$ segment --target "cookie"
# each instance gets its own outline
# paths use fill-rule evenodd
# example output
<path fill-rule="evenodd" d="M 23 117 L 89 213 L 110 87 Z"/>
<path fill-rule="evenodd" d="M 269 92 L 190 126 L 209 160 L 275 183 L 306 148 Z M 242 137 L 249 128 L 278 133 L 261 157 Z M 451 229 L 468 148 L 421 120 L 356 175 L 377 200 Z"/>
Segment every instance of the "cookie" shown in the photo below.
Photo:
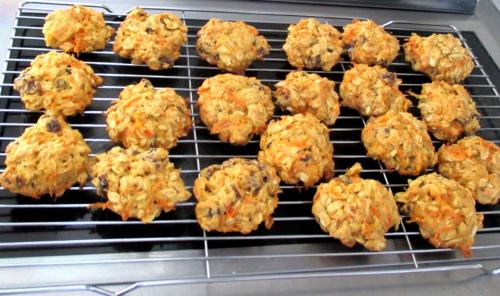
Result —
<path fill-rule="evenodd" d="M 80 61 L 68 54 L 54 51 L 47 52 L 49 53 L 39 55 L 32 61 L 30 67 L 23 70 L 14 82 L 14 89 L 20 93 L 21 99 L 27 109 L 33 111 L 45 111 L 50 114 L 68 116 L 83 112 L 86 107 L 91 104 L 92 99 L 97 87 L 102 84 L 103 80 L 99 76 L 95 75 L 91 67 Z"/>
<path fill-rule="evenodd" d="M 477 136 L 470 136 L 459 140 L 456 144 L 450 145 L 443 145 L 438 151 L 438 169 L 439 173 L 446 177 L 454 180 L 470 190 L 478 203 L 483 204 L 498 204 L 500 197 L 500 150 L 498 146 L 492 142 L 488 141 Z"/>
<path fill-rule="evenodd" d="M 269 54 L 270 47 L 265 37 L 259 34 L 256 28 L 241 21 L 230 22 L 219 19 L 212 18 L 197 32 L 196 50 L 201 58 L 210 64 L 214 65 L 223 70 L 229 72 L 243 75 L 246 69 L 256 60 L 262 60 L 265 56 Z"/>
<path fill-rule="evenodd" d="M 105 112 L 106 116 L 107 130 L 110 137 L 114 142 L 122 143 L 124 147 L 130 147 L 135 145 L 145 149 L 155 147 L 160 147 L 168 150 L 176 146 L 179 138 L 186 136 L 192 127 L 189 108 L 186 100 L 177 94 L 173 89 L 169 88 L 155 89 L 149 80 L 143 78 L 138 84 L 130 85 L 126 87 L 120 94 L 120 99 L 113 102 L 111 107 Z"/>
<path fill-rule="evenodd" d="M 312 213 L 323 230 L 333 237 L 340 240 L 345 246 L 352 247 L 357 243 L 364 245 L 367 249 L 374 251 L 382 251 L 386 245 L 385 233 L 392 227 L 397 227 L 401 219 L 398 212 L 398 208 L 393 196 L 380 182 L 370 179 L 364 179 L 359 176 L 362 169 L 361 164 L 357 163 L 346 172 L 346 174 L 335 178 L 328 182 L 319 185 L 313 199 Z"/>
<path fill-rule="evenodd" d="M 258 160 L 275 168 L 282 180 L 288 184 L 297 184 L 302 182 L 305 188 L 311 187 L 322 178 L 329 180 L 333 175 L 334 164 L 333 159 L 333 146 L 329 141 L 329 133 L 327 127 L 320 122 L 317 118 L 309 114 L 299 114 L 291 116 L 283 116 L 278 120 L 272 121 L 261 137 L 260 144 L 260 150 L 258 154 Z"/>
<path fill-rule="evenodd" d="M 279 187 L 280 180 L 273 168 L 256 160 L 234 158 L 223 162 L 221 165 L 212 165 L 202 170 L 195 182 L 193 191 L 197 201 L 195 211 L 198 222 L 203 229 L 207 231 L 230 232 L 239 232 L 245 235 L 257 229 L 262 222 L 268 230 L 273 224 L 272 215 L 278 204 L 278 195 L 281 191 Z"/>
<path fill-rule="evenodd" d="M 436 173 L 433 173 L 419 177 L 415 180 L 409 182 L 409 186 L 407 190 L 396 194 L 396 198 L 397 202 L 402 203 L 402 211 L 410 216 L 409 223 L 418 223 L 422 236 L 437 248 L 455 248 L 460 250 L 465 258 L 472 256 L 471 247 L 474 243 L 474 238 L 476 231 L 482 227 L 483 215 L 477 214 L 475 207 L 475 202 L 471 192 L 454 180 L 450 180 Z"/>
<path fill-rule="evenodd" d="M 450 34 L 433 34 L 428 37 L 422 37 L 414 33 L 411 36 L 403 46 L 405 54 L 405 60 L 411 64 L 414 71 L 422 72 L 428 75 L 433 81 L 438 80 L 442 80 L 451 84 L 458 83 L 465 79 L 472 71 L 474 67 L 474 63 L 470 52 L 462 44 L 459 39 Z"/>
<path fill-rule="evenodd" d="M 463 135 L 473 135 L 480 127 L 478 119 L 479 113 L 477 112 L 475 103 L 465 88 L 458 84 L 451 85 L 443 81 L 436 81 L 431 83 L 426 83 L 422 85 L 422 90 L 420 95 L 415 95 L 419 100 L 418 107 L 422 116 L 422 119 L 427 126 L 430 132 L 438 139 L 452 143 L 457 141 L 457 139 Z"/>
<path fill-rule="evenodd" d="M 275 85 L 276 90 L 273 94 L 275 100 L 275 104 L 283 111 L 288 111 L 294 114 L 303 114 L 308 113 L 313 115 L 326 125 L 333 125 L 337 119 L 340 113 L 340 108 L 338 96 L 334 89 L 335 83 L 328 79 L 315 74 L 311 74 L 301 71 L 294 71 L 289 73 L 284 81 L 281 81 Z"/>
<path fill-rule="evenodd" d="M 180 175 L 180 171 L 168 160 L 168 152 L 161 148 L 152 148 L 145 150 L 134 146 L 129 148 L 114 147 L 109 151 L 96 156 L 97 162 L 92 169 L 92 182 L 96 187 L 98 195 L 106 197 L 107 201 L 90 205 L 91 208 L 109 209 L 121 216 L 124 221 L 130 218 L 138 218 L 144 223 L 149 223 L 162 213 L 174 210 L 177 203 L 188 200 L 191 195 L 186 189 Z"/>
<path fill-rule="evenodd" d="M 402 82 L 395 73 L 389 71 L 377 65 L 372 67 L 362 64 L 355 64 L 352 68 L 346 71 L 339 88 L 340 95 L 342 99 L 341 105 L 357 110 L 364 116 L 379 116 L 385 114 L 388 110 L 401 111 L 406 111 L 411 105 L 411 101 L 407 99 L 405 95 L 399 90 L 399 86 Z"/>
<path fill-rule="evenodd" d="M 152 70 L 159 70 L 171 68 L 179 57 L 182 46 L 187 42 L 187 28 L 181 20 L 176 15 L 169 13 L 164 13 L 153 15 L 149 15 L 143 8 L 136 8 L 130 12 L 120 26 L 117 33 L 113 47 L 113 51 L 121 57 L 131 59 L 132 64 L 145 64 Z"/>
<path fill-rule="evenodd" d="M 198 93 L 199 97 L 197 102 L 200 112 L 200 117 L 203 122 L 209 129 L 211 134 L 216 134 L 222 142 L 228 142 L 231 144 L 240 146 L 245 145 L 251 140 L 254 135 L 260 135 L 266 128 L 266 123 L 272 118 L 274 111 L 274 106 L 272 100 L 271 90 L 255 78 L 231 74 L 221 74 L 216 76 L 206 79 L 198 89 Z"/>
<path fill-rule="evenodd" d="M 288 27 L 288 34 L 283 49 L 285 51 L 289 63 L 300 70 L 304 68 L 311 69 L 315 69 L 320 68 L 325 71 L 330 71 L 333 67 L 340 60 L 344 45 L 341 33 L 335 28 L 328 24 L 321 24 L 317 19 L 310 18 L 306 19 L 301 19 L 297 24 L 293 24 Z"/>
<path fill-rule="evenodd" d="M 5 171 L 0 176 L 0 184 L 9 191 L 38 199 L 43 195 L 47 194 L 55 198 L 60 197 L 69 188 L 76 183 L 83 186 L 88 178 L 88 168 L 89 162 L 88 157 L 90 150 L 79 131 L 73 129 L 60 117 L 55 117 L 48 115 L 42 115 L 36 124 L 26 129 L 21 136 L 9 144 L 6 149 Z"/>
<path fill-rule="evenodd" d="M 360 64 L 388 66 L 397 56 L 399 51 L 400 46 L 397 38 L 385 31 L 384 28 L 378 25 L 371 20 L 362 21 L 360 20 L 354 20 L 352 23 L 345 26 L 343 34 L 343 40 L 347 48 L 349 48 L 348 52 L 352 62 Z"/>
<path fill-rule="evenodd" d="M 47 47 L 58 48 L 69 53 L 85 53 L 103 49 L 115 30 L 111 27 L 106 25 L 102 12 L 98 12 L 90 8 L 78 5 L 74 5 L 66 9 L 53 11 L 47 15 L 42 31 L 44 35 L 44 39 Z"/>
<path fill-rule="evenodd" d="M 418 175 L 426 169 L 434 166 L 437 160 L 433 144 L 429 135 L 425 124 L 408 113 L 390 110 L 382 116 L 370 118 L 363 130 L 361 137 L 364 145 L 367 151 L 368 156 L 381 161 L 388 170 L 395 170 L 402 175 Z"/>

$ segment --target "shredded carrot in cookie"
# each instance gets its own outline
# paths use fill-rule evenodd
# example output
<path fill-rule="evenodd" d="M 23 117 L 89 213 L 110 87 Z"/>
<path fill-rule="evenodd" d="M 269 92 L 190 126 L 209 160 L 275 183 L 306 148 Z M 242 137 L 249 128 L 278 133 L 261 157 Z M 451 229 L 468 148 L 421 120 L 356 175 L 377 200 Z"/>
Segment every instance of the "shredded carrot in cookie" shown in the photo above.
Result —
<path fill-rule="evenodd" d="M 89 156 L 90 150 L 79 131 L 73 129 L 60 117 L 55 117 L 48 115 L 42 115 L 34 126 L 27 128 L 21 136 L 7 146 L 6 151 L 5 171 L 0 177 L 0 184 L 10 191 L 37 199 L 44 194 L 48 194 L 57 198 L 63 194 L 66 190 L 76 183 L 82 185 L 86 183 L 88 176 Z"/>
<path fill-rule="evenodd" d="M 329 135 L 327 127 L 320 122 L 317 118 L 309 114 L 298 114 L 293 116 L 283 116 L 278 120 L 273 121 L 269 124 L 267 129 L 261 137 L 260 144 L 260 150 L 258 156 L 259 160 L 275 168 L 283 181 L 289 184 L 297 184 L 301 181 L 305 187 L 310 187 L 320 180 L 321 178 L 330 179 L 333 175 L 334 164 L 333 159 L 333 146 L 329 140 Z"/>
<path fill-rule="evenodd" d="M 180 170 L 174 168 L 173 164 L 168 161 L 168 152 L 161 148 L 153 148 L 146 150 L 134 146 L 129 148 L 114 147 L 110 151 L 96 155 L 97 163 L 93 166 L 92 173 L 93 178 L 92 182 L 96 187 L 98 194 L 107 198 L 107 202 L 91 204 L 91 208 L 109 209 L 118 214 L 125 220 L 132 218 L 137 218 L 146 223 L 150 222 L 162 213 L 174 210 L 177 203 L 188 199 L 191 195 L 186 189 L 180 175 Z"/>
<path fill-rule="evenodd" d="M 475 203 L 472 193 L 467 189 L 454 180 L 450 180 L 436 173 L 433 173 L 419 177 L 415 180 L 409 182 L 409 186 L 407 190 L 396 194 L 396 198 L 397 202 L 402 203 L 402 211 L 409 214 L 411 219 L 409 222 L 416 222 L 419 226 L 422 236 L 427 239 L 436 247 L 449 248 L 455 248 L 460 250 L 464 257 L 470 257 L 472 253 L 470 249 L 474 242 L 474 238 L 476 231 L 482 227 L 483 215 L 476 214 Z"/>
<path fill-rule="evenodd" d="M 43 33 L 47 47 L 59 48 L 66 52 L 78 54 L 82 52 L 91 52 L 95 50 L 103 49 L 114 31 L 112 27 L 106 25 L 104 18 L 102 13 L 86 7 L 78 5 L 74 5 L 69 8 L 62 10 L 57 10 L 48 14 L 43 29 Z"/>
<path fill-rule="evenodd" d="M 193 191 L 197 200 L 195 211 L 197 219 L 201 227 L 207 231 L 232 232 L 239 232 L 243 234 L 247 234 L 256 229 L 264 221 L 266 229 L 272 227 L 272 214 L 278 204 L 278 195 L 281 191 L 279 187 L 280 179 L 273 168 L 258 161 L 238 158 L 234 158 L 224 162 L 220 165 L 212 165 L 202 170 L 195 182 Z"/>
<path fill-rule="evenodd" d="M 185 99 L 180 96 L 172 88 L 155 89 L 149 80 L 143 79 L 137 84 L 127 86 L 120 94 L 120 99 L 113 102 L 111 107 L 106 112 L 106 120 L 108 133 L 113 141 L 122 143 L 126 147 L 130 147 L 134 145 L 144 148 L 157 147 L 161 147 L 168 150 L 176 146 L 178 139 L 188 134 L 192 127 L 189 107 Z"/>
<path fill-rule="evenodd" d="M 285 80 L 276 84 L 276 90 L 273 94 L 276 99 L 276 105 L 283 111 L 289 111 L 293 114 L 303 114 L 308 113 L 313 115 L 326 125 L 333 125 L 337 119 L 340 113 L 340 107 L 337 94 L 334 89 L 336 83 L 315 73 L 310 74 L 302 71 L 293 71 L 288 74 Z"/>
<path fill-rule="evenodd" d="M 113 47 L 113 51 L 120 56 L 124 58 L 130 58 L 133 64 L 146 64 L 151 70 L 159 70 L 171 68 L 180 55 L 181 48 L 187 41 L 187 28 L 177 15 L 169 13 L 163 13 L 155 15 L 149 15 L 143 8 L 136 8 L 130 12 L 118 30 Z"/>
<path fill-rule="evenodd" d="M 384 250 L 386 244 L 385 233 L 392 227 L 397 227 L 401 219 L 393 196 L 379 181 L 368 179 L 362 179 L 359 175 L 362 169 L 361 164 L 357 163 L 346 172 L 346 174 L 335 178 L 328 182 L 319 185 L 313 200 L 312 212 L 323 230 L 331 236 L 340 240 L 345 245 L 352 248 L 357 242 L 363 245 L 368 249 L 376 251 Z"/>
<path fill-rule="evenodd" d="M 198 89 L 198 104 L 200 111 L 200 119 L 205 123 L 212 134 L 217 134 L 221 141 L 241 146 L 247 144 L 255 134 L 260 134 L 265 130 L 267 122 L 271 119 L 274 113 L 274 106 L 271 97 L 271 90 L 255 78 L 231 74 L 221 74 L 210 78 L 206 79 Z"/>
<path fill-rule="evenodd" d="M 470 136 L 465 138 L 452 145 L 443 145 L 438 152 L 438 171 L 444 176 L 457 181 L 472 192 L 476 201 L 482 204 L 497 204 L 500 199 L 500 148 L 494 143 L 485 140 L 477 136 Z"/>

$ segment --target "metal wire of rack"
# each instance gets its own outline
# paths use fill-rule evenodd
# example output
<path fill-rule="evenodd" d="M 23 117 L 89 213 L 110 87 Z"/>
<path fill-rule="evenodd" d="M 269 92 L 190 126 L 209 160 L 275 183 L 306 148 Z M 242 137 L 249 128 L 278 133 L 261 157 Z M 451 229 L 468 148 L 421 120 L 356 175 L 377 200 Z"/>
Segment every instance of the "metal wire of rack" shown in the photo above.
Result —
<path fill-rule="evenodd" d="M 340 275 L 383 275 L 435 271 L 478 270 L 485 274 L 499 274 L 498 269 L 487 270 L 481 262 L 500 260 L 500 206 L 478 206 L 478 211 L 485 215 L 485 227 L 478 231 L 473 258 L 465 259 L 452 249 L 434 249 L 422 239 L 416 226 L 403 220 L 398 230 L 387 232 L 388 244 L 386 251 L 371 252 L 359 247 L 348 249 L 321 231 L 310 213 L 311 197 L 315 190 L 283 185 L 274 225 L 270 231 L 261 229 L 247 236 L 204 232 L 197 225 L 193 213 L 194 201 L 180 203 L 175 212 L 164 214 L 147 226 L 137 221 L 122 221 L 112 213 L 87 210 L 88 204 L 97 201 L 92 183 L 81 188 L 73 187 L 56 203 L 47 197 L 35 202 L 0 189 L 0 277 L 15 268 L 84 267 L 95 264 L 103 265 L 174 264 L 175 272 L 163 271 L 155 276 L 125 278 L 77 283 L 17 283 L 4 289 L 0 286 L 0 294 L 84 290 L 104 295 L 124 295 L 141 287 L 179 284 L 317 277 L 328 277 Z M 272 46 L 271 54 L 262 62 L 255 62 L 247 72 L 247 76 L 255 76 L 269 86 L 284 78 L 291 69 L 282 50 L 288 24 L 307 15 L 257 14 L 252 12 L 178 9 L 163 7 L 143 7 L 155 13 L 168 11 L 177 14 L 188 27 L 188 41 L 181 56 L 172 69 L 159 72 L 149 71 L 145 65 L 134 65 L 114 55 L 111 41 L 103 51 L 80 55 L 80 59 L 92 66 L 97 74 L 104 78 L 104 85 L 98 89 L 93 102 L 81 116 L 69 118 L 69 123 L 83 134 L 94 155 L 113 146 L 106 133 L 103 112 L 126 85 L 148 77 L 156 87 L 171 87 L 190 101 L 194 130 L 171 151 L 170 158 L 181 171 L 188 188 L 192 188 L 193 182 L 202 167 L 236 156 L 254 158 L 258 150 L 258 139 L 253 139 L 247 147 L 232 147 L 211 136 L 200 121 L 196 105 L 197 89 L 205 79 L 221 72 L 200 60 L 194 47 L 197 31 L 209 17 L 244 20 L 258 28 Z M 26 1 L 19 7 L 3 72 L 4 80 L 0 85 L 0 157 L 3 169 L 6 145 L 20 135 L 25 128 L 34 124 L 41 113 L 24 110 L 18 94 L 13 91 L 13 79 L 39 54 L 47 52 L 41 31 L 45 15 L 52 10 L 70 4 L 60 2 Z M 336 176 L 356 162 L 361 162 L 364 168 L 362 176 L 379 180 L 394 193 L 403 190 L 406 180 L 365 155 L 359 136 L 365 122 L 356 112 L 342 107 L 340 118 L 331 129 L 331 141 L 335 148 Z M 479 135 L 496 143 L 500 142 L 500 95 L 478 59 L 474 55 L 475 69 L 464 83 L 474 99 L 481 116 Z M 457 36 L 472 50 L 463 34 L 453 26 L 448 26 L 392 21 L 383 25 L 401 41 L 414 31 L 426 35 L 436 32 L 448 32 Z M 403 79 L 402 90 L 420 91 L 420 84 L 429 81 L 424 75 L 412 71 L 401 55 L 388 67 Z M 345 58 L 331 71 L 312 71 L 339 83 L 350 62 Z M 127 14 L 115 13 L 102 5 L 87 5 L 104 11 L 106 22 L 116 29 Z M 352 21 L 352 17 L 310 16 L 339 27 Z M 126 284 L 125 288 L 115 291 L 104 287 L 112 283 Z M 138 252 L 149 256 L 128 256 L 128 252 Z M 102 253 L 110 256 L 94 257 Z"/>

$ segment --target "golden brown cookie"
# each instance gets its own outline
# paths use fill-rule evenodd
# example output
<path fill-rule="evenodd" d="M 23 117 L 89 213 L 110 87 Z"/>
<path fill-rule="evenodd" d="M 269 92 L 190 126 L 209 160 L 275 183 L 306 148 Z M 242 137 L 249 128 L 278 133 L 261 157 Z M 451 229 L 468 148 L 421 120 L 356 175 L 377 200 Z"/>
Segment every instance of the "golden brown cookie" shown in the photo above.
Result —
<path fill-rule="evenodd" d="M 269 124 L 267 129 L 261 137 L 260 144 L 260 150 L 258 156 L 259 160 L 275 168 L 282 180 L 288 184 L 297 184 L 301 181 L 306 188 L 312 186 L 322 178 L 329 180 L 333 175 L 334 164 L 333 159 L 333 146 L 329 141 L 329 133 L 327 127 L 320 122 L 317 118 L 309 114 L 299 114 L 291 116 L 283 116 L 278 120 L 274 120 Z"/>
<path fill-rule="evenodd" d="M 273 168 L 256 160 L 234 158 L 223 162 L 221 165 L 212 165 L 202 170 L 195 182 L 193 191 L 197 200 L 195 211 L 198 222 L 203 229 L 207 231 L 230 232 L 240 232 L 245 235 L 256 229 L 263 221 L 267 229 L 271 228 L 273 222 L 272 215 L 278 204 L 278 195 L 281 191 L 279 187 L 280 180 Z"/>
<path fill-rule="evenodd" d="M 403 46 L 405 54 L 405 60 L 412 64 L 413 70 L 427 74 L 433 81 L 438 80 L 443 80 L 451 84 L 458 83 L 465 79 L 473 71 L 474 65 L 471 54 L 468 49 L 464 48 L 459 39 L 450 34 L 433 34 L 428 37 L 422 37 L 414 33 L 411 36 Z"/>
<path fill-rule="evenodd" d="M 450 145 L 443 145 L 438 151 L 438 171 L 446 177 L 455 180 L 470 190 L 478 203 L 485 204 L 497 204 L 500 198 L 500 148 L 492 142 L 483 139 L 477 136 L 470 136 L 459 140 L 456 144 Z"/>
<path fill-rule="evenodd" d="M 265 37 L 259 34 L 256 28 L 241 21 L 232 22 L 214 18 L 211 19 L 198 31 L 197 36 L 196 48 L 201 58 L 210 64 L 214 65 L 223 70 L 237 74 L 244 74 L 245 70 L 256 60 L 262 60 L 265 56 L 269 54 L 270 47 Z"/>
<path fill-rule="evenodd" d="M 260 135 L 266 128 L 266 123 L 272 118 L 274 111 L 274 106 L 271 97 L 271 90 L 254 77 L 248 77 L 231 74 L 221 74 L 216 76 L 206 79 L 198 89 L 198 105 L 200 112 L 200 117 L 212 134 L 217 134 L 220 140 L 235 145 L 246 145 L 255 134 Z"/>
<path fill-rule="evenodd" d="M 106 197 L 107 201 L 90 205 L 91 208 L 109 209 L 121 216 L 124 221 L 132 217 L 140 219 L 144 223 L 149 223 L 163 212 L 174 210 L 177 203 L 187 200 L 191 195 L 186 189 L 180 175 L 180 170 L 174 168 L 173 164 L 168 161 L 168 152 L 161 148 L 152 148 L 145 150 L 135 146 L 129 148 L 115 147 L 106 152 L 96 156 L 97 162 L 92 169 L 93 183 L 96 187 L 98 195 Z"/>
<path fill-rule="evenodd" d="M 400 47 L 397 38 L 385 31 L 384 28 L 378 25 L 371 20 L 362 21 L 360 20 L 354 20 L 351 24 L 345 25 L 343 35 L 343 40 L 347 47 L 350 47 L 349 54 L 352 62 L 362 64 L 387 66 L 397 57 Z"/>
<path fill-rule="evenodd" d="M 48 113 L 55 115 L 71 116 L 82 112 L 91 102 L 97 86 L 102 85 L 102 80 L 99 76 L 95 75 L 91 67 L 80 61 L 68 54 L 54 51 L 51 51 L 45 54 L 38 55 L 28 68 L 24 69 L 14 81 L 14 89 L 20 92 L 22 102 L 28 110 L 37 111 L 45 110 Z"/>
<path fill-rule="evenodd" d="M 113 102 L 111 107 L 106 112 L 107 131 L 110 137 L 114 142 L 120 142 L 126 147 L 130 147 L 136 145 L 142 148 L 160 147 L 168 150 L 176 146 L 179 138 L 186 136 L 192 127 L 189 108 L 185 99 L 180 96 L 172 88 L 155 89 L 149 80 L 143 78 L 138 84 L 130 85 L 126 87 L 120 94 L 120 99 Z"/>
<path fill-rule="evenodd" d="M 276 90 L 273 94 L 275 98 L 276 105 L 283 111 L 287 110 L 293 114 L 303 114 L 308 113 L 313 115 L 326 125 L 333 125 L 337 119 L 340 113 L 340 107 L 337 94 L 334 89 L 335 83 L 328 79 L 320 76 L 316 74 L 312 74 L 301 71 L 294 71 L 289 73 L 284 81 L 281 81 L 275 85 Z"/>
<path fill-rule="evenodd" d="M 111 27 L 106 25 L 102 12 L 98 12 L 90 8 L 78 5 L 74 5 L 64 10 L 55 10 L 47 15 L 43 29 L 44 38 L 47 47 L 59 48 L 66 52 L 79 54 L 80 53 L 90 52 L 103 49 L 115 30 Z"/>
<path fill-rule="evenodd" d="M 418 175 L 426 169 L 434 166 L 436 162 L 436 156 L 433 144 L 424 123 L 406 112 L 398 112 L 390 110 L 382 116 L 370 118 L 367 124 L 362 131 L 362 141 L 367 151 L 368 156 L 383 162 L 387 169 L 398 171 L 402 175 Z"/>
<path fill-rule="evenodd" d="M 356 110 L 364 116 L 377 116 L 385 114 L 388 110 L 405 111 L 411 106 L 411 103 L 399 89 L 402 79 L 398 79 L 395 73 L 390 72 L 383 68 L 377 65 L 372 67 L 364 64 L 355 64 L 351 69 L 346 71 L 344 75 L 339 89 L 342 100 L 341 104 L 348 107 Z"/>
<path fill-rule="evenodd" d="M 289 63 L 300 70 L 304 68 L 311 69 L 321 68 L 325 71 L 330 71 L 333 67 L 340 60 L 344 45 L 341 33 L 335 28 L 328 24 L 321 24 L 317 19 L 309 18 L 307 19 L 301 19 L 297 24 L 293 24 L 288 27 L 288 34 L 283 49 L 287 56 Z"/>
<path fill-rule="evenodd" d="M 392 227 L 397 227 L 401 219 L 398 212 L 398 208 L 392 194 L 380 182 L 370 179 L 362 179 L 359 175 L 362 169 L 361 164 L 357 163 L 346 172 L 346 174 L 335 178 L 328 182 L 319 185 L 313 200 L 312 212 L 322 229 L 331 236 L 341 241 L 345 246 L 352 247 L 357 243 L 364 245 L 368 250 L 379 251 L 384 249 L 386 244 L 385 233 Z"/>
<path fill-rule="evenodd" d="M 159 70 L 171 68 L 179 57 L 182 46 L 187 42 L 187 29 L 183 22 L 176 15 L 169 13 L 164 13 L 153 15 L 149 15 L 146 11 L 141 8 L 136 8 L 128 14 L 125 20 L 119 27 L 113 47 L 113 51 L 121 57 L 131 59 L 133 64 L 145 64 L 152 70 Z"/>
<path fill-rule="evenodd" d="M 409 186 L 407 190 L 396 194 L 396 200 L 403 204 L 402 211 L 410 216 L 409 223 L 413 222 L 418 224 L 422 235 L 426 239 L 433 245 L 438 248 L 455 248 L 460 250 L 464 257 L 469 257 L 473 254 L 470 249 L 474 242 L 474 238 L 476 231 L 482 227 L 483 215 L 477 214 L 475 207 L 475 202 L 471 192 L 454 180 L 450 180 L 436 173 L 432 173 L 420 177 L 415 180 L 409 182 Z"/>
<path fill-rule="evenodd" d="M 66 190 L 76 183 L 84 185 L 88 178 L 88 156 L 90 150 L 79 131 L 73 129 L 60 117 L 55 117 L 48 115 L 42 115 L 34 126 L 27 128 L 21 136 L 7 146 L 6 151 L 6 169 L 0 177 L 0 184 L 9 191 L 38 199 L 41 195 L 48 194 L 56 198 L 61 196 Z"/>
<path fill-rule="evenodd" d="M 437 81 L 430 83 L 426 83 L 422 85 L 422 90 L 420 95 L 415 95 L 419 100 L 418 107 L 422 116 L 422 119 L 427 126 L 429 130 L 437 139 L 449 142 L 455 142 L 462 134 L 471 135 L 480 128 L 479 122 L 477 118 L 479 114 L 476 109 L 476 105 L 467 91 L 464 87 L 458 84 L 451 85 L 443 81 Z"/>

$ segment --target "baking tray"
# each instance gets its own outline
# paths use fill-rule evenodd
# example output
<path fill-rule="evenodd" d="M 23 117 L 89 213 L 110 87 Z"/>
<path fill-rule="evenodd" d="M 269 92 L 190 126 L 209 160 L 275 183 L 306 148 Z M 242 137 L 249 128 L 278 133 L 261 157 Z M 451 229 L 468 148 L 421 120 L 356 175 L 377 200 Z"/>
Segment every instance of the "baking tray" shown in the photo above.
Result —
<path fill-rule="evenodd" d="M 387 249 L 381 252 L 371 252 L 359 246 L 349 249 L 323 232 L 311 215 L 311 202 L 315 189 L 284 185 L 272 230 L 261 228 L 249 235 L 206 233 L 197 225 L 193 211 L 194 199 L 179 204 L 176 211 L 163 214 L 150 224 L 144 226 L 139 220 L 121 221 L 120 217 L 108 211 L 88 210 L 88 204 L 99 200 L 90 181 L 83 188 L 73 187 L 55 202 L 47 196 L 37 201 L 0 190 L 0 293 L 27 293 L 53 291 L 50 289 L 86 290 L 106 295 L 122 295 L 143 286 L 267 279 L 346 275 L 386 274 L 430 271 L 473 270 L 492 275 L 498 271 L 484 268 L 483 263 L 500 259 L 500 206 L 476 206 L 485 216 L 484 228 L 478 231 L 473 258 L 465 259 L 455 250 L 434 248 L 421 238 L 416 225 L 406 223 L 406 216 L 398 229 L 387 232 Z M 91 65 L 96 73 L 104 78 L 104 85 L 98 88 L 93 102 L 82 115 L 68 118 L 68 122 L 82 133 L 94 154 L 104 152 L 113 146 L 106 133 L 103 113 L 126 85 L 138 82 L 142 78 L 149 78 L 155 87 L 172 87 L 181 95 L 189 99 L 194 124 L 193 131 L 170 152 L 170 159 L 182 172 L 182 177 L 190 190 L 200 169 L 232 157 L 256 158 L 259 138 L 254 138 L 246 147 L 236 147 L 222 143 L 201 123 L 196 105 L 197 89 L 205 79 L 221 73 L 218 69 L 200 60 L 194 47 L 197 30 L 211 17 L 245 21 L 257 27 L 272 45 L 271 54 L 262 62 L 256 62 L 246 72 L 246 76 L 255 76 L 271 87 L 293 69 L 288 64 L 282 48 L 288 25 L 308 15 L 261 14 L 230 11 L 176 9 L 165 7 L 143 7 L 151 13 L 168 12 L 177 14 L 189 26 L 188 39 L 181 56 L 172 69 L 156 72 L 143 65 L 132 65 L 112 52 L 112 42 L 102 51 L 79 55 L 80 59 Z M 47 52 L 41 31 L 46 13 L 64 7 L 69 3 L 28 1 L 20 5 L 6 59 L 0 101 L 0 158 L 3 170 L 6 145 L 20 135 L 26 127 L 33 125 L 42 113 L 25 110 L 18 95 L 12 88 L 13 81 L 22 69 L 26 68 L 36 55 Z M 413 31 L 425 36 L 434 32 L 451 33 L 460 38 L 473 52 L 476 65 L 471 75 L 463 82 L 476 102 L 482 127 L 477 134 L 496 143 L 500 141 L 500 98 L 497 88 L 498 71 L 473 33 L 458 31 L 454 26 L 449 26 L 393 21 L 383 25 L 402 42 Z M 355 111 L 341 107 L 341 115 L 331 130 L 330 137 L 334 146 L 335 175 L 342 174 L 357 161 L 365 167 L 362 176 L 379 180 L 394 193 L 405 189 L 407 178 L 387 170 L 378 162 L 367 157 L 359 136 L 366 121 Z M 168 266 L 155 273 L 133 273 L 128 276 L 81 281 L 59 279 L 56 285 L 44 286 L 44 277 L 14 281 L 13 269 L 77 268 L 81 270 L 93 264 L 101 266 L 126 266 L 131 269 L 149 266 Z M 403 80 L 401 90 L 419 92 L 422 83 L 430 82 L 426 76 L 412 71 L 401 55 L 388 67 Z M 312 71 L 335 81 L 337 90 L 343 74 L 350 66 L 349 58 L 345 57 L 332 71 Z M 115 13 L 105 6 L 89 5 L 104 12 L 107 23 L 117 28 L 128 12 Z M 352 21 L 352 17 L 310 16 L 340 27 Z M 102 287 L 112 283 L 126 284 L 126 288 L 114 292 Z M 414 107 L 410 110 L 418 117 L 418 109 Z M 434 141 L 437 149 L 441 142 Z M 46 284 L 54 283 L 47 278 Z"/>

